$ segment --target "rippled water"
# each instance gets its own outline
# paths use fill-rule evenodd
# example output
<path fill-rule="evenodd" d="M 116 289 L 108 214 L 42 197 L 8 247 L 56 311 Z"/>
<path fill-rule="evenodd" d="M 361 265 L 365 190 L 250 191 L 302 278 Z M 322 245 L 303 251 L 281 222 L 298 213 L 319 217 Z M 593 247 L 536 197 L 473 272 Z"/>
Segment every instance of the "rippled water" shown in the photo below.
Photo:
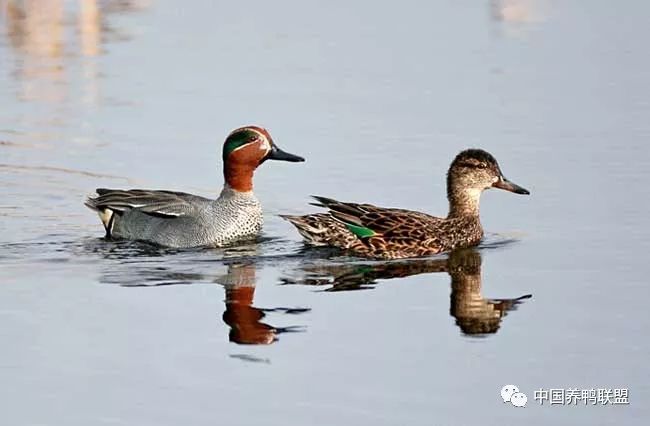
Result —
<path fill-rule="evenodd" d="M 649 416 L 647 279 L 644 273 L 649 239 L 647 190 L 650 178 L 650 62 L 647 54 L 650 8 L 643 2 L 524 0 L 402 2 L 398 5 L 332 2 L 217 4 L 162 1 L 0 1 L 0 338 L 5 342 L 0 357 L 0 396 L 3 425 L 354 424 L 645 424 Z M 294 229 L 276 215 L 311 212 L 310 193 L 446 214 L 444 174 L 455 153 L 473 145 L 494 153 L 507 177 L 531 190 L 529 198 L 494 190 L 483 195 L 482 220 L 489 235 L 479 248 L 427 259 L 389 262 L 361 261 L 331 251 L 305 249 Z M 265 208 L 265 234 L 254 244 L 218 249 L 170 250 L 129 242 L 106 242 L 98 218 L 82 204 L 95 187 L 169 188 L 215 197 L 221 186 L 220 144 L 231 129 L 251 122 L 268 128 L 279 146 L 308 158 L 304 164 L 267 163 L 256 173 L 255 189 Z M 628 388 L 629 406 L 541 406 L 532 396 L 539 388 Z M 529 397 L 524 410 L 502 402 L 499 392 L 505 384 L 514 384 Z"/>

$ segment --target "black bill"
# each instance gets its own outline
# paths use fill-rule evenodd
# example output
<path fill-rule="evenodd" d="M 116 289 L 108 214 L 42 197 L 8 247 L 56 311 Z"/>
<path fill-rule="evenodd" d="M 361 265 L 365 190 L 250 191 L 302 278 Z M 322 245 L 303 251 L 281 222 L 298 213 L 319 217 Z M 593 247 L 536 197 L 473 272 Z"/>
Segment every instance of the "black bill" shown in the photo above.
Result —
<path fill-rule="evenodd" d="M 497 181 L 491 186 L 498 188 L 518 194 L 529 195 L 530 193 L 528 190 L 510 181 L 503 176 L 501 176 L 498 181 Z"/>
<path fill-rule="evenodd" d="M 271 150 L 264 159 L 263 161 L 270 159 L 271 160 L 285 161 L 294 162 L 302 162 L 306 160 L 302 157 L 286 152 L 280 149 L 273 143 Z"/>

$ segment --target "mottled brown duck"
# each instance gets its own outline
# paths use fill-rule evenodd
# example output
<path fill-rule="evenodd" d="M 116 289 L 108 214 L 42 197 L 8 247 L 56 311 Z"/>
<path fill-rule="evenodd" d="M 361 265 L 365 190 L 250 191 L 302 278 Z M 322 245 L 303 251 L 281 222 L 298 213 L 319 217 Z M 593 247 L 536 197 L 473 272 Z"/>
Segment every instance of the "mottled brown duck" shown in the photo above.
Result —
<path fill-rule="evenodd" d="M 425 213 L 402 209 L 378 207 L 373 205 L 338 201 L 330 198 L 315 196 L 316 206 L 326 208 L 327 212 L 301 216 L 281 215 L 295 226 L 308 244 L 319 246 L 329 246 L 342 249 L 353 255 L 370 258 L 393 259 L 427 256 L 462 248 L 476 246 L 482 239 L 484 234 L 479 215 L 480 196 L 485 189 L 498 188 L 518 194 L 530 194 L 527 190 L 505 178 L 496 159 L 486 151 L 478 149 L 469 149 L 459 153 L 450 165 L 447 175 L 447 195 L 449 203 L 449 211 L 446 217 L 436 217 Z"/>

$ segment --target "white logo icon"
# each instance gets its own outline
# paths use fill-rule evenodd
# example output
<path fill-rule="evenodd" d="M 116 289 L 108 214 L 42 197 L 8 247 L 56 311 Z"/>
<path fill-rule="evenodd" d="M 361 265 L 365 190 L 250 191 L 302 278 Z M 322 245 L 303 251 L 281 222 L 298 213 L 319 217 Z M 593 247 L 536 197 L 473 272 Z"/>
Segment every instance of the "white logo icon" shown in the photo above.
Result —
<path fill-rule="evenodd" d="M 519 392 L 519 390 L 517 386 L 513 385 L 505 385 L 501 390 L 501 396 L 503 400 L 504 404 L 506 402 L 510 402 L 511 400 L 512 395 Z"/>
<path fill-rule="evenodd" d="M 514 385 L 504 385 L 501 390 L 501 396 L 504 403 L 509 402 L 516 407 L 525 407 L 527 401 L 527 397 L 524 393 L 520 392 L 518 387 Z"/>
<path fill-rule="evenodd" d="M 519 392 L 515 392 L 517 393 L 512 394 L 510 402 L 511 402 L 513 406 L 518 407 L 525 407 L 525 406 L 527 402 L 527 396 L 523 393 Z"/>

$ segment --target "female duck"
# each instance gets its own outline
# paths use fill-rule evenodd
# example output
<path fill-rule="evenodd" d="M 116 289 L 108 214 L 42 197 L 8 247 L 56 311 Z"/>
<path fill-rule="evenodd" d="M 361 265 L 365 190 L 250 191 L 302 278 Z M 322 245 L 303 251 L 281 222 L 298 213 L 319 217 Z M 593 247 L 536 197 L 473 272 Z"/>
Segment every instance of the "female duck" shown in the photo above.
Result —
<path fill-rule="evenodd" d="M 225 185 L 219 197 L 215 200 L 181 192 L 134 189 L 129 190 L 97 189 L 98 197 L 86 199 L 86 206 L 98 212 L 108 238 L 124 239 L 145 241 L 164 246 L 179 248 L 203 246 L 219 246 L 237 241 L 254 238 L 260 231 L 263 221 L 261 205 L 253 193 L 253 175 L 256 168 L 268 159 L 295 162 L 303 162 L 303 158 L 280 150 L 274 143 L 270 135 L 265 129 L 255 126 L 248 126 L 237 129 L 230 133 L 223 146 L 223 154 Z"/>
<path fill-rule="evenodd" d="M 488 188 L 495 187 L 519 194 L 529 194 L 529 191 L 507 180 L 503 175 L 495 158 L 487 152 L 479 149 L 469 149 L 458 154 L 451 164 L 447 176 L 447 191 L 449 203 L 449 212 L 446 218 L 435 217 L 424 213 L 400 209 L 377 207 L 373 205 L 342 202 L 323 197 L 315 196 L 317 206 L 327 208 L 329 212 L 302 216 L 282 216 L 296 226 L 301 235 L 312 245 L 329 246 L 344 249 L 355 255 L 374 258 L 391 259 L 425 256 L 477 245 L 484 236 L 479 217 L 479 203 L 481 193 Z"/>

